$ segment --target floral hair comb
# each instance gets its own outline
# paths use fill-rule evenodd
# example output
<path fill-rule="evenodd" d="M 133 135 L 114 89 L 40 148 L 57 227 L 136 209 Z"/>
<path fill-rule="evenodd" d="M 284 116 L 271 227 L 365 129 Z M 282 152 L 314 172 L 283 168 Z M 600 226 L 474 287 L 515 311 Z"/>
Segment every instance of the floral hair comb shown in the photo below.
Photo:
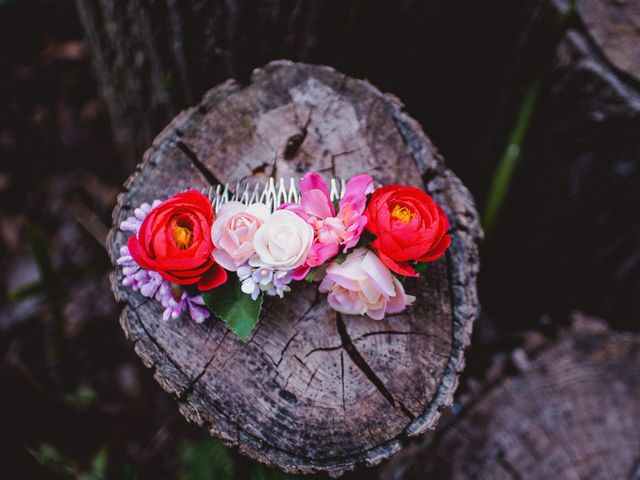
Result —
<path fill-rule="evenodd" d="M 123 284 L 163 304 L 165 319 L 176 318 L 185 312 L 196 322 L 202 322 L 212 313 L 223 320 L 243 341 L 248 338 L 258 321 L 264 295 L 284 297 L 293 281 L 320 281 L 319 290 L 328 294 L 328 304 L 339 313 L 365 315 L 378 320 L 388 314 L 401 312 L 415 301 L 415 297 L 406 293 L 401 278 L 419 276 L 427 264 L 439 258 L 450 245 L 449 222 L 444 212 L 428 194 L 415 187 L 394 185 L 375 188 L 371 176 L 362 174 L 345 181 L 332 178 L 328 184 L 318 173 L 310 172 L 301 179 L 298 187 L 293 179 L 276 181 L 272 178 L 261 184 L 238 184 L 233 194 L 228 186 L 182 192 L 163 202 L 144 203 L 120 225 L 120 230 L 133 233 L 121 250 L 117 262 L 122 268 Z"/>
<path fill-rule="evenodd" d="M 211 187 L 204 188 L 202 191 L 211 201 L 215 211 L 224 203 L 231 201 L 238 201 L 247 206 L 259 203 L 265 204 L 271 212 L 275 211 L 284 203 L 299 203 L 300 195 L 294 177 L 286 180 L 282 178 L 277 181 L 271 176 L 265 181 L 261 183 L 238 182 L 234 191 L 230 190 L 228 183 L 223 186 L 219 184 L 215 188 Z M 329 198 L 331 202 L 339 200 L 343 197 L 346 186 L 345 179 L 331 178 L 329 185 Z"/>

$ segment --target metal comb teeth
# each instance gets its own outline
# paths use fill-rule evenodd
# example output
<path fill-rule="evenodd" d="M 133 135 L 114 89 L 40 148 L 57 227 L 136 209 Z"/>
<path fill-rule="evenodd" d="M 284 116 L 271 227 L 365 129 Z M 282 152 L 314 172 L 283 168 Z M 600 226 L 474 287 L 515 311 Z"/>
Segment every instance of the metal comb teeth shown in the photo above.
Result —
<path fill-rule="evenodd" d="M 219 184 L 214 187 L 206 187 L 201 190 L 211 201 L 215 211 L 223 204 L 232 201 L 238 201 L 247 206 L 257 203 L 264 203 L 272 212 L 276 210 L 284 203 L 297 203 L 301 200 L 297 182 L 294 178 L 285 179 L 281 177 L 277 182 L 273 177 L 269 177 L 266 181 L 253 183 L 249 181 L 238 182 L 234 191 L 230 190 L 228 183 L 223 186 Z M 343 197 L 346 185 L 344 180 L 333 177 L 330 181 L 330 201 L 338 200 Z"/>

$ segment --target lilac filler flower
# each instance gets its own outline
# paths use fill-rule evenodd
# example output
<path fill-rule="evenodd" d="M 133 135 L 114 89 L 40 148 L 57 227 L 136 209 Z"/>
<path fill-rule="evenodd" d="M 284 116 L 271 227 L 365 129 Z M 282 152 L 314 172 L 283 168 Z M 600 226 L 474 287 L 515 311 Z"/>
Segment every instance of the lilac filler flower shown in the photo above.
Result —
<path fill-rule="evenodd" d="M 211 315 L 206 307 L 202 295 L 189 296 L 186 291 L 182 290 L 179 300 L 176 300 L 171 284 L 165 280 L 158 290 L 155 297 L 165 308 L 163 315 L 163 320 L 176 319 L 186 310 L 190 317 L 197 323 L 201 323 Z"/>
<path fill-rule="evenodd" d="M 242 285 L 241 288 L 242 292 L 251 296 L 252 300 L 256 301 L 261 291 L 259 284 L 253 277 L 254 269 L 250 265 L 246 264 L 238 267 L 237 274 L 239 279 Z"/>
<path fill-rule="evenodd" d="M 162 203 L 161 200 L 156 199 L 150 204 L 146 202 L 144 203 L 134 210 L 134 215 L 129 217 L 120 223 L 120 231 L 130 231 L 137 234 L 144 219 L 153 209 Z"/>
<path fill-rule="evenodd" d="M 252 275 L 253 280 L 259 284 L 263 286 L 270 284 L 274 275 L 274 270 L 270 268 L 266 267 L 261 267 L 256 269 L 255 269 Z"/>
<path fill-rule="evenodd" d="M 124 244 L 119 250 L 120 256 L 116 262 L 122 269 L 123 277 L 122 284 L 133 289 L 148 298 L 155 298 L 165 309 L 163 313 L 163 320 L 177 319 L 185 310 L 196 323 L 202 323 L 210 314 L 201 295 L 190 297 L 183 288 L 178 292 L 179 300 L 175 298 L 171 283 L 165 279 L 157 272 L 143 269 L 134 260 L 129 251 L 128 245 Z M 148 215 L 151 210 L 160 204 L 161 200 L 155 200 L 152 204 L 144 203 L 134 210 L 134 215 L 129 217 L 120 224 L 120 231 L 130 231 L 137 234 L 144 218 Z"/>
<path fill-rule="evenodd" d="M 144 270 L 135 262 L 130 254 L 127 246 L 123 245 L 120 249 L 120 256 L 116 263 L 121 266 L 124 277 L 122 281 L 123 285 L 130 287 L 135 291 L 139 291 L 144 297 L 153 297 L 160 286 L 165 280 L 156 272 Z"/>
<path fill-rule="evenodd" d="M 273 296 L 277 295 L 281 298 L 283 297 L 285 292 L 287 292 L 292 289 L 288 286 L 292 279 L 292 271 L 276 271 L 273 276 L 272 284 L 272 288 L 266 293 Z"/>
<path fill-rule="evenodd" d="M 262 292 L 270 296 L 279 296 L 281 299 L 285 293 L 291 290 L 288 285 L 292 279 L 292 275 L 290 270 L 280 270 L 269 267 L 263 266 L 255 268 L 250 266 L 248 263 L 238 268 L 237 273 L 242 286 L 242 291 L 250 296 L 255 301 Z"/>

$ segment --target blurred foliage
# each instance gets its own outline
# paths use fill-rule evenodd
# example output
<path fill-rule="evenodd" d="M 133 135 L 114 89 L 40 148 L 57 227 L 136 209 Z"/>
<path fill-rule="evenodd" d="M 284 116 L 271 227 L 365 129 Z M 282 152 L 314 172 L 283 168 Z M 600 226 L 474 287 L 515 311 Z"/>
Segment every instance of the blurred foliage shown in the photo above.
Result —
<path fill-rule="evenodd" d="M 59 286 L 57 275 L 52 262 L 46 236 L 41 228 L 31 222 L 27 229 L 27 235 L 28 243 L 38 268 L 48 300 L 51 306 L 52 312 L 58 323 L 62 324 L 63 320 L 61 301 L 58 290 Z"/>
<path fill-rule="evenodd" d="M 209 437 L 194 441 L 189 441 L 185 442 L 180 446 L 178 454 L 181 465 L 178 471 L 178 480 L 203 480 L 207 479 L 226 480 L 232 480 L 234 473 L 233 462 L 230 454 L 228 450 L 225 446 Z"/>
<path fill-rule="evenodd" d="M 191 441 L 186 441 L 180 446 L 178 456 L 180 460 L 178 475 L 178 480 L 233 480 L 235 476 L 234 464 L 230 450 L 222 444 L 208 436 L 199 440 Z M 297 478 L 297 476 L 286 474 L 278 470 L 265 467 L 256 463 L 251 473 L 250 480 L 285 480 Z"/>
<path fill-rule="evenodd" d="M 513 178 L 513 173 L 518 160 L 523 142 L 530 123 L 540 88 L 541 79 L 538 79 L 529 89 L 521 106 L 514 126 L 509 135 L 506 147 L 498 163 L 490 188 L 488 197 L 485 204 L 482 217 L 484 230 L 487 238 L 491 232 L 497 219 Z"/>
<path fill-rule="evenodd" d="M 83 386 L 81 385 L 73 392 L 65 396 L 65 400 L 71 405 L 79 410 L 83 411 L 86 410 L 92 406 L 98 398 L 98 396 L 94 389 L 89 386 Z"/>
<path fill-rule="evenodd" d="M 517 164 L 525 137 L 529 128 L 543 82 L 550 66 L 552 59 L 556 53 L 556 47 L 562 34 L 567 28 L 575 13 L 576 0 L 571 0 L 565 13 L 559 17 L 555 30 L 551 35 L 557 38 L 550 44 L 554 47 L 547 52 L 548 57 L 544 62 L 536 79 L 526 90 L 523 100 L 520 106 L 514 123 L 508 135 L 506 145 L 497 165 L 494 175 L 491 182 L 488 194 L 482 214 L 482 222 L 486 237 L 489 236 L 494 227 L 512 182 L 515 168 Z"/>
<path fill-rule="evenodd" d="M 76 462 L 68 458 L 54 446 L 48 443 L 43 443 L 37 451 L 31 451 L 32 454 L 40 464 L 62 479 L 85 480 L 107 480 L 107 474 L 108 457 L 106 448 L 101 449 L 92 457 L 88 471 L 82 471 Z"/>
<path fill-rule="evenodd" d="M 251 480 L 284 480 L 297 478 L 302 477 L 299 475 L 290 475 L 275 469 L 269 469 L 261 465 L 257 465 L 252 474 Z"/>

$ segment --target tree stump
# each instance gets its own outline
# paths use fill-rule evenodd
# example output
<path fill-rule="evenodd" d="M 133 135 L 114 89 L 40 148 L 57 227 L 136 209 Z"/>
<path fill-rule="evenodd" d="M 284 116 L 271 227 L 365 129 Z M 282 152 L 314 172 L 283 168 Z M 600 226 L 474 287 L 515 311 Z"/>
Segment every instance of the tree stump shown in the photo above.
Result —
<path fill-rule="evenodd" d="M 488 478 L 495 479 L 573 479 L 608 480 L 613 479 L 636 480 L 640 477 L 640 348 L 640 334 L 613 333 L 603 323 L 578 316 L 572 328 L 562 333 L 559 339 L 544 347 L 534 357 L 524 372 L 491 386 L 477 398 L 469 402 L 469 407 L 460 414 L 432 445 L 414 454 L 413 463 L 406 474 L 396 478 L 421 480 L 425 478 L 448 479 Z"/>
<path fill-rule="evenodd" d="M 293 472 L 325 471 L 335 476 L 362 464 L 373 465 L 399 451 L 403 439 L 434 427 L 443 408 L 451 404 L 478 305 L 475 285 L 478 268 L 477 241 L 481 235 L 476 211 L 469 192 L 449 170 L 418 124 L 403 112 L 401 103 L 391 95 L 384 95 L 367 82 L 350 78 L 330 68 L 280 61 L 255 71 L 249 85 L 243 87 L 230 80 L 210 90 L 199 105 L 179 114 L 155 140 L 119 198 L 107 247 L 113 260 L 127 237 L 115 227 L 142 202 L 163 199 L 188 188 L 249 179 L 300 177 L 309 170 L 344 178 L 367 171 L 381 184 L 403 183 L 425 188 L 445 210 L 451 221 L 452 246 L 444 257 L 432 265 L 422 279 L 409 282 L 407 289 L 418 297 L 415 308 L 380 321 L 336 315 L 314 284 L 299 284 L 282 300 L 266 299 L 260 323 L 248 343 L 239 342 L 221 321 L 212 318 L 200 325 L 185 319 L 163 322 L 161 306 L 122 286 L 119 271 L 111 279 L 116 298 L 124 304 L 120 324 L 145 364 L 154 369 L 157 382 L 175 397 L 185 418 L 209 429 L 211 434 L 256 460 Z"/>

